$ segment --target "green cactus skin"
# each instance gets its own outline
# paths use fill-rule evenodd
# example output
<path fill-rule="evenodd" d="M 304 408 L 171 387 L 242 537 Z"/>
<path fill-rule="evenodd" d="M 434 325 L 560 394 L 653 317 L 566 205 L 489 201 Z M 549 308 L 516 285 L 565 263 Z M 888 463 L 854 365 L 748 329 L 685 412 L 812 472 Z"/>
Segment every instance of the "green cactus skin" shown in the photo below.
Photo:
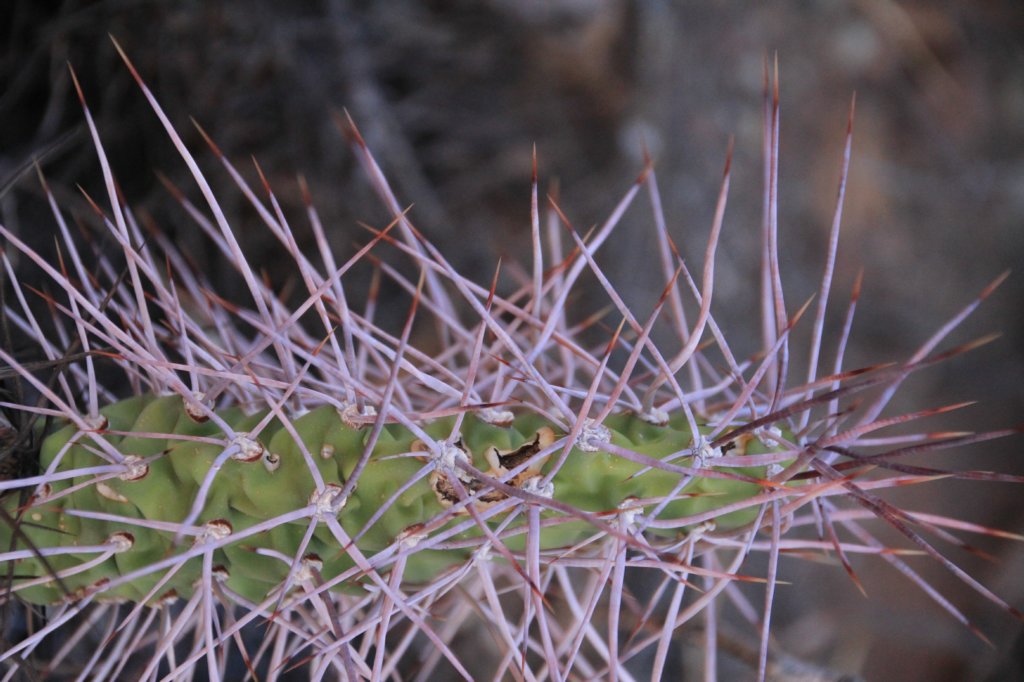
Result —
<path fill-rule="evenodd" d="M 213 421 L 197 422 L 184 411 L 181 397 L 144 395 L 118 402 L 102 410 L 109 431 L 131 434 L 166 434 L 168 438 L 108 434 L 101 436 L 125 456 L 134 455 L 148 460 L 148 473 L 135 481 L 112 477 L 98 484 L 87 476 L 52 481 L 48 497 L 23 511 L 21 530 L 36 548 L 101 546 L 119 533 L 129 533 L 134 544 L 87 570 L 66 576 L 62 589 L 54 579 L 18 590 L 18 583 L 51 574 L 37 555 L 15 561 L 15 591 L 25 601 L 43 604 L 81 596 L 84 589 L 187 551 L 193 545 L 190 536 L 175 540 L 173 531 L 65 514 L 66 509 L 180 524 L 187 516 L 214 460 L 224 451 L 224 435 Z M 368 557 L 389 547 L 405 531 L 441 515 L 444 508 L 423 469 L 431 464 L 408 454 L 417 449 L 415 436 L 404 426 L 386 425 L 338 518 L 347 535 L 359 537 L 356 547 Z M 287 429 L 275 419 L 258 436 L 266 452 L 278 458 L 273 469 L 260 459 L 249 462 L 228 459 L 215 477 L 195 526 L 222 519 L 234 533 L 309 505 L 316 488 L 303 453 Z M 680 474 L 654 468 L 632 478 L 642 467 L 631 461 L 602 451 L 586 452 L 574 447 L 553 480 L 555 500 L 586 512 L 613 511 L 628 498 L 663 499 L 678 485 Z M 227 571 L 226 586 L 250 601 L 261 601 L 287 578 L 290 562 L 254 551 L 266 548 L 289 558 L 297 554 L 311 519 L 304 518 L 249 536 L 214 550 L 211 564 Z M 343 486 L 359 460 L 370 430 L 347 427 L 334 407 L 321 406 L 291 421 L 317 466 L 325 484 Z M 661 427 L 625 413 L 605 419 L 613 443 L 651 457 L 664 458 L 689 448 L 694 438 L 683 420 Z M 684 517 L 753 497 L 763 489 L 757 482 L 695 476 L 661 513 L 660 518 Z M 460 427 L 464 446 L 478 469 L 489 470 L 483 454 L 489 446 L 507 450 L 529 443 L 546 423 L 536 415 L 522 415 L 507 426 L 494 426 L 469 413 Z M 156 595 L 190 596 L 201 577 L 203 557 L 175 563 L 170 579 L 166 568 L 100 591 L 96 599 L 138 602 L 146 599 L 162 579 Z M 72 425 L 49 436 L 42 445 L 40 465 L 45 471 L 61 452 L 58 472 L 102 465 L 93 442 Z M 470 557 L 472 546 L 455 549 L 418 549 L 409 555 L 402 579 L 417 584 Z M 322 560 L 321 575 L 327 580 L 352 567 L 353 562 L 326 525 L 320 523 L 304 552 Z M 567 547 L 596 531 L 588 522 L 576 518 L 542 529 L 541 549 Z M 248 415 L 236 408 L 217 413 L 239 434 L 256 426 L 265 414 Z M 92 552 L 48 555 L 53 571 L 70 569 L 99 556 Z M 755 505 L 715 519 L 719 527 L 737 526 L 754 520 Z M 439 418 L 422 427 L 432 438 L 445 439 L 453 428 L 453 418 Z M 404 484 L 419 474 L 418 480 L 367 529 L 368 521 Z M 730 473 L 761 479 L 766 475 L 763 467 L 729 468 Z M 504 540 L 511 552 L 522 550 L 527 534 L 520 532 Z M 10 529 L 2 526 L 0 540 L 5 547 L 27 548 L 23 537 L 11 544 Z M 749 454 L 768 450 L 754 438 L 738 449 Z M 456 538 L 478 538 L 483 532 L 475 526 Z M 492 528 L 507 515 L 501 512 L 490 519 Z M 209 444 L 179 436 L 207 437 Z M 60 491 L 77 486 L 76 491 L 60 497 Z M 18 511 L 9 495 L 8 512 Z M 446 521 L 449 526 L 464 520 L 465 516 Z"/>

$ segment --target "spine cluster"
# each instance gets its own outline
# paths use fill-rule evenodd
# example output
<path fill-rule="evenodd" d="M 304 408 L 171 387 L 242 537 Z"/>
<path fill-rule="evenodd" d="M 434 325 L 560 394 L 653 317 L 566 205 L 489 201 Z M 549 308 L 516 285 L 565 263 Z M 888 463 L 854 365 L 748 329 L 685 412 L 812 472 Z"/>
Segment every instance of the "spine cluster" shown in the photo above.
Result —
<path fill-rule="evenodd" d="M 4 609 L 25 605 L 5 627 L 0 663 L 7 675 L 150 680 L 192 676 L 201 667 L 210 680 L 232 679 L 236 671 L 269 681 L 303 665 L 315 679 L 633 679 L 666 677 L 694 632 L 706 679 L 713 679 L 727 629 L 749 635 L 727 647 L 754 662 L 749 678 L 767 679 L 774 654 L 771 623 L 776 600 L 799 591 L 785 583 L 783 554 L 840 563 L 859 587 L 858 556 L 885 562 L 950 616 L 976 631 L 962 610 L 915 569 L 907 555 L 925 555 L 968 589 L 1018 618 L 1021 614 L 946 556 L 947 546 L 971 547 L 962 534 L 1020 537 L 963 522 L 953 513 L 903 508 L 887 500 L 886 491 L 951 478 L 1022 483 L 1014 476 L 927 467 L 927 454 L 1014 433 L 948 433 L 923 420 L 965 405 L 940 405 L 891 415 L 890 401 L 909 375 L 980 345 L 942 348 L 947 337 L 999 283 L 997 279 L 902 361 L 850 369 L 845 359 L 860 293 L 859 280 L 836 313 L 832 282 L 852 136 L 852 109 L 821 284 L 793 310 L 784 295 L 777 214 L 779 92 L 766 89 L 764 216 L 761 285 L 748 302 L 763 340 L 759 352 L 744 358 L 714 317 L 715 267 L 730 183 L 728 158 L 702 259 L 679 251 L 663 214 L 656 175 L 650 163 L 600 226 L 581 236 L 555 203 L 541 207 L 535 163 L 529 219 L 533 262 L 496 273 L 489 286 L 467 278 L 416 228 L 353 124 L 342 124 L 353 151 L 392 219 L 344 262 L 337 257 L 308 195 L 304 225 L 293 227 L 261 170 L 254 188 L 210 140 L 209 153 L 275 240 L 296 275 L 290 299 L 262 278 L 196 160 L 130 63 L 129 68 L 195 181 L 194 193 L 171 187 L 172 198 L 244 284 L 248 302 L 226 301 L 159 230 L 146 230 L 121 195 L 80 90 L 107 197 L 91 198 L 93 227 L 104 237 L 82 246 L 48 190 L 60 252 L 42 255 L 3 224 L 4 324 L 36 342 L 33 358 L 0 346 L 9 428 L 0 424 L 0 546 Z M 629 306 L 601 266 L 609 237 L 645 195 L 654 217 L 649 260 L 664 275 L 664 289 L 645 311 Z M 378 283 L 386 277 L 409 309 L 400 330 L 379 320 Z M 351 299 L 353 277 L 374 281 L 368 297 Z M 790 351 L 796 334 L 810 351 L 804 360 Z M 299 248 L 301 230 L 318 246 L 311 253 Z M 829 339 L 826 318 L 842 331 Z"/>

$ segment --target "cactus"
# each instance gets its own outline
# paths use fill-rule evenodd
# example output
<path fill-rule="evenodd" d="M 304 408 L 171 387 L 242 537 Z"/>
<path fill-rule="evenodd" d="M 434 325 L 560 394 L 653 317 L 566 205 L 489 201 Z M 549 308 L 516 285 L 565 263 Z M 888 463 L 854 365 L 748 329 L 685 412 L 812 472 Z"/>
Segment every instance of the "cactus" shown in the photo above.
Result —
<path fill-rule="evenodd" d="M 751 359 L 737 358 L 711 312 L 717 249 L 729 188 L 728 159 L 699 280 L 681 259 L 661 219 L 656 175 L 650 162 L 601 227 L 582 237 L 554 206 L 543 221 L 535 160 L 531 210 L 534 262 L 515 291 L 480 285 L 459 274 L 412 224 L 352 121 L 342 123 L 352 148 L 392 217 L 349 262 L 337 264 L 310 201 L 308 219 L 320 253 L 305 255 L 265 178 L 262 199 L 210 140 L 210 149 L 289 257 L 305 291 L 293 307 L 257 276 L 200 169 L 127 56 L 124 60 L 193 175 L 207 206 L 201 209 L 175 187 L 171 192 L 248 286 L 251 305 L 222 300 L 159 231 L 147 235 L 120 198 L 82 90 L 78 90 L 110 196 L 92 205 L 121 254 L 86 253 L 73 239 L 51 195 L 62 253 L 51 263 L 3 225 L 4 264 L 13 295 L 3 311 L 8 323 L 37 338 L 45 366 L 59 369 L 51 382 L 37 366 L 0 348 L 0 359 L 41 398 L 16 404 L 8 451 L 15 470 L 1 479 L 0 555 L 6 564 L 6 602 L 25 604 L 25 633 L 0 655 L 6 670 L 113 679 L 130 673 L 144 680 L 189 675 L 201 666 L 211 679 L 233 678 L 241 661 L 252 678 L 274 679 L 293 666 L 340 679 L 454 676 L 535 679 L 662 677 L 681 635 L 702 623 L 707 677 L 714 678 L 721 596 L 754 613 L 746 585 L 763 593 L 754 660 L 760 680 L 771 671 L 770 622 L 784 552 L 832 554 L 857 582 L 851 554 L 868 554 L 890 563 L 955 619 L 975 626 L 875 534 L 886 525 L 987 599 L 1019 618 L 1021 614 L 943 555 L 928 535 L 963 546 L 953 531 L 1001 534 L 937 515 L 919 515 L 886 501 L 885 490 L 950 477 L 1021 482 L 1012 476 L 905 465 L 900 458 L 1011 434 L 918 433 L 884 436 L 875 432 L 963 407 L 957 404 L 886 416 L 890 400 L 908 375 L 981 345 L 983 340 L 937 351 L 947 335 L 1002 281 L 999 277 L 901 364 L 845 368 L 844 355 L 860 288 L 855 283 L 840 338 L 827 345 L 823 336 L 852 136 L 852 106 L 829 251 L 810 322 L 799 324 L 812 301 L 789 313 L 783 294 L 778 259 L 776 209 L 778 92 L 769 106 L 764 289 L 751 303 L 763 317 L 764 349 Z M 627 306 L 602 271 L 595 254 L 643 191 L 656 214 L 653 261 L 665 272 L 665 290 L 645 316 Z M 356 264 L 368 264 L 409 293 L 409 310 L 398 333 L 375 322 L 376 300 L 348 301 L 344 281 Z M 40 319 L 6 252 L 33 262 L 46 276 L 51 320 Z M 571 298 L 584 286 L 601 288 L 612 305 L 612 329 L 595 343 L 605 319 L 576 314 Z M 794 382 L 790 336 L 810 334 L 806 378 Z M 486 652 L 458 644 L 474 623 L 489 633 Z M 434 333 L 436 349 L 417 348 L 413 331 Z M 92 646 L 83 664 L 70 665 L 71 651 Z M 643 580 L 653 595 L 647 604 L 632 595 Z M 764 575 L 749 572 L 758 553 L 768 558 Z M 675 335 L 673 341 L 653 341 L 662 326 Z"/>
<path fill-rule="evenodd" d="M 109 559 L 81 573 L 74 568 L 96 556 L 93 550 L 54 555 L 48 567 L 30 553 L 15 565 L 19 577 L 10 591 L 28 602 L 57 603 L 103 581 L 97 600 L 159 601 L 166 593 L 189 598 L 200 575 L 201 560 L 180 558 L 180 567 L 168 581 L 132 573 L 156 560 L 182 553 L 190 545 L 178 543 L 168 526 L 190 519 L 190 502 L 203 498 L 201 513 L 191 521 L 206 536 L 223 531 L 242 539 L 215 550 L 212 561 L 221 568 L 227 587 L 250 601 L 259 601 L 288 578 L 289 562 L 273 558 L 261 562 L 254 552 L 281 557 L 319 557 L 321 575 L 332 580 L 355 567 L 347 554 L 325 563 L 336 541 L 326 524 L 304 544 L 304 518 L 277 526 L 272 533 L 250 534 L 243 531 L 312 504 L 326 503 L 361 552 L 370 556 L 385 550 L 406 533 L 425 526 L 448 509 L 469 516 L 469 505 L 480 515 L 500 503 L 508 512 L 516 491 L 539 492 L 588 514 L 619 508 L 644 509 L 638 501 L 669 498 L 682 478 L 686 483 L 658 516 L 673 519 L 712 513 L 721 527 L 752 521 L 767 468 L 719 468 L 697 478 L 678 465 L 652 469 L 580 442 L 546 484 L 542 466 L 557 446 L 556 431 L 527 414 L 508 424 L 491 425 L 472 413 L 463 420 L 459 434 L 447 452 L 454 460 L 424 476 L 431 467 L 429 453 L 423 463 L 409 455 L 430 450 L 410 429 L 391 425 L 382 431 L 362 472 L 352 475 L 366 447 L 366 430 L 347 425 L 344 416 L 331 406 L 321 406 L 291 421 L 291 430 L 277 424 L 262 429 L 259 440 L 237 435 L 232 440 L 211 420 L 196 421 L 178 396 L 143 395 L 116 403 L 100 411 L 104 435 L 104 447 L 123 454 L 130 471 L 97 483 L 91 476 L 57 479 L 32 505 L 22 540 L 24 547 L 108 547 Z M 655 468 L 667 456 L 686 450 L 694 440 L 687 427 L 653 426 L 632 415 L 610 415 L 603 423 L 610 443 L 650 459 Z M 40 468 L 59 474 L 103 467 L 104 461 L 80 431 L 70 425 L 46 439 L 41 448 Z M 416 584 L 435 579 L 442 570 L 467 559 L 471 548 L 421 550 L 407 558 L 403 578 Z M 592 528 L 567 514 L 540 531 L 541 550 L 565 549 L 584 539 Z M 216 415 L 236 434 L 249 433 L 267 414 L 245 415 L 233 409 Z M 434 419 L 421 427 L 432 441 L 444 442 L 454 428 L 454 417 Z M 527 528 L 520 522 L 506 528 L 505 546 L 521 549 Z M 456 537 L 485 539 L 458 516 L 445 526 L 445 532 L 462 529 Z M 765 456 L 770 451 L 750 441 L 733 453 Z M 721 507 L 748 499 L 747 509 L 721 515 Z M 320 482 L 310 473 L 304 453 L 313 453 Z M 485 477 L 501 480 L 512 490 L 490 488 Z M 130 519 L 163 523 L 163 527 L 134 525 Z M 209 489 L 200 498 L 200 487 L 209 479 Z M 221 462 L 215 476 L 210 470 L 219 457 Z M 492 525 L 508 514 L 491 515 Z M 486 474 L 471 473 L 470 464 Z M 134 434 L 165 434 L 161 438 Z"/>

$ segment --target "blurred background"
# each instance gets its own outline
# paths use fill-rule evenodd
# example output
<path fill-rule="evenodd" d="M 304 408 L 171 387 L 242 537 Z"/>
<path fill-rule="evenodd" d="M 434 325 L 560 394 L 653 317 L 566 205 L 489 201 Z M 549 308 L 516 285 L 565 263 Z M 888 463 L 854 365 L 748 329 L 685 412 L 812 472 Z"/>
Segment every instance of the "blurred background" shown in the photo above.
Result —
<path fill-rule="evenodd" d="M 53 229 L 31 163 L 36 157 L 63 203 L 84 219 L 90 213 L 76 186 L 103 198 L 101 179 L 66 66 L 74 65 L 127 200 L 204 264 L 204 243 L 159 182 L 158 171 L 195 196 L 185 168 L 107 38 L 118 38 L 213 181 L 225 189 L 229 182 L 188 120 L 193 116 L 252 182 L 255 156 L 309 246 L 296 175 L 303 174 L 341 257 L 368 239 L 356 221 L 388 222 L 336 125 L 335 114 L 348 110 L 419 228 L 464 272 L 485 283 L 498 262 L 528 258 L 530 155 L 536 143 L 543 193 L 557 193 L 561 208 L 581 232 L 604 218 L 642 169 L 644 144 L 654 158 L 669 228 L 689 264 L 698 273 L 730 137 L 736 138 L 732 188 L 718 264 L 714 313 L 740 356 L 758 349 L 755 299 L 762 193 L 762 71 L 776 53 L 781 77 L 780 221 L 784 279 L 791 313 L 817 289 L 834 204 L 850 99 L 857 92 L 853 154 L 833 296 L 840 311 L 860 268 L 866 277 L 847 366 L 902 359 L 1005 269 L 1017 270 L 945 346 L 997 331 L 997 342 L 914 378 L 892 411 L 980 400 L 928 428 L 986 430 L 1024 423 L 1024 29 L 1024 5 L 1015 0 L 977 2 L 861 0 L 753 3 L 592 0 L 209 2 L 181 0 L 62 2 L 6 0 L 0 14 L 0 222 L 52 254 Z M 794 657 L 872 680 L 998 680 L 1024 677 L 1021 625 L 924 559 L 914 563 L 998 645 L 990 649 L 880 561 L 855 564 L 871 599 L 864 600 L 841 570 L 789 560 L 774 622 L 777 646 Z M 949 482 L 901 495 L 900 502 L 1023 533 L 1024 506 L 1020 487 Z M 664 285 L 652 261 L 650 211 L 641 206 L 631 212 L 598 260 L 644 317 Z M 950 556 L 1019 609 L 1024 606 L 1024 551 L 982 539 L 976 544 L 998 555 L 993 562 L 950 550 Z M 234 190 L 219 193 L 249 255 L 275 283 L 289 280 L 274 255 L 275 244 Z M 1018 437 L 952 452 L 941 461 L 961 467 L 1024 473 Z M 211 264 L 206 270 L 221 288 L 238 284 Z"/>

